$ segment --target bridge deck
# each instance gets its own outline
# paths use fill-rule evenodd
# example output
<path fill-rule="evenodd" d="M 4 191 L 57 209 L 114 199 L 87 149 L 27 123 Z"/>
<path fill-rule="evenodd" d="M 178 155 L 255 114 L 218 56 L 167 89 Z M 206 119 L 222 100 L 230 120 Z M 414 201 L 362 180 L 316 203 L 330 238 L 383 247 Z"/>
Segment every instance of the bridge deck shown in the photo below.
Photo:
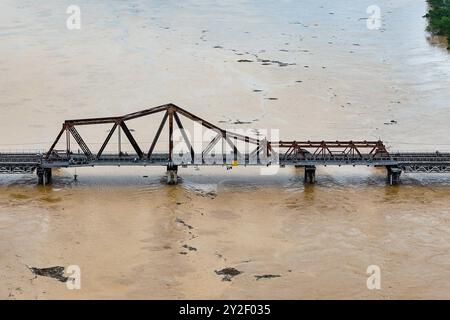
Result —
<path fill-rule="evenodd" d="M 240 155 L 235 158 L 231 153 L 226 155 L 224 159 L 222 154 L 202 158 L 200 154 L 196 154 L 192 163 L 190 156 L 178 159 L 173 159 L 173 164 L 185 166 L 222 166 L 226 165 L 249 166 L 263 166 L 270 165 L 293 166 L 387 166 L 398 167 L 406 172 L 450 172 L 450 153 L 397 153 L 383 156 L 379 155 L 362 154 L 357 156 L 351 156 L 342 154 L 330 155 L 319 155 L 305 154 L 302 160 L 293 155 L 279 158 L 263 159 L 248 155 Z M 0 173 L 29 173 L 39 168 L 60 168 L 106 166 L 167 166 L 170 162 L 168 153 L 154 153 L 150 159 L 141 159 L 135 154 L 104 154 L 98 159 L 91 159 L 83 154 L 64 154 L 50 160 L 46 159 L 43 154 L 29 153 L 0 153 Z"/>

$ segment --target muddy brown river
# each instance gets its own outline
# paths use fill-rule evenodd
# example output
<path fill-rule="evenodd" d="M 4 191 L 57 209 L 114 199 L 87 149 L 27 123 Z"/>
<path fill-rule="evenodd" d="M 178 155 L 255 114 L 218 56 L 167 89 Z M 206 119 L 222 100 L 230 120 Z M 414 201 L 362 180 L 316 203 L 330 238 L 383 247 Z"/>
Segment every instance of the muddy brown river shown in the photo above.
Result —
<path fill-rule="evenodd" d="M 368 28 L 368 8 L 374 1 L 200 1 L 77 1 L 81 14 L 81 29 L 71 30 L 66 27 L 68 1 L 3 0 L 0 5 L 0 150 L 48 150 L 64 119 L 118 115 L 172 102 L 226 129 L 278 129 L 280 138 L 303 140 L 383 140 L 391 151 L 450 151 L 450 54 L 440 42 L 426 34 L 426 2 L 421 0 L 376 1 L 382 18 L 378 29 Z M 51 186 L 37 186 L 35 175 L 0 175 L 0 299 L 168 299 L 330 299 L 403 299 L 450 299 L 450 176 L 441 174 L 405 174 L 400 186 L 386 186 L 384 169 L 318 167 L 316 186 L 303 185 L 303 169 L 285 168 L 272 175 L 261 175 L 258 168 L 181 168 L 178 186 L 164 184 L 164 168 L 113 168 L 58 169 Z M 68 290 L 66 284 L 53 278 L 33 274 L 31 269 L 75 265 L 81 270 L 81 289 Z M 160 119 L 150 117 L 132 123 L 133 133 L 143 145 L 150 143 Z M 79 129 L 93 150 L 98 149 L 109 128 Z M 367 289 L 368 267 L 374 265 L 380 268 L 381 289 Z M 231 267 L 241 273 L 226 278 L 219 271 Z M 110 150 L 118 148 L 114 137 Z"/>

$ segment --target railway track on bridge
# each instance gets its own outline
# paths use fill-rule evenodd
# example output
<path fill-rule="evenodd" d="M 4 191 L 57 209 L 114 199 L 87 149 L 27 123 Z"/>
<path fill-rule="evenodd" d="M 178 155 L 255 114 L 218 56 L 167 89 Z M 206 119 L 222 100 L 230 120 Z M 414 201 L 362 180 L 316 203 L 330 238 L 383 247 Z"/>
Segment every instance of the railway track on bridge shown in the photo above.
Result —
<path fill-rule="evenodd" d="M 61 130 L 49 150 L 44 153 L 0 153 L 0 174 L 30 174 L 37 173 L 39 185 L 51 183 L 52 177 L 52 169 L 59 168 L 93 167 L 98 166 L 165 166 L 167 170 L 168 184 L 176 184 L 178 167 L 197 166 L 292 166 L 305 168 L 305 183 L 314 183 L 316 166 L 355 166 L 386 167 L 388 181 L 391 185 L 399 184 L 401 172 L 430 173 L 450 173 L 450 153 L 435 152 L 431 153 L 389 153 L 382 141 L 269 141 L 265 138 L 251 136 L 225 130 L 173 104 L 169 104 L 117 117 L 95 118 L 68 120 L 64 122 Z M 146 151 L 139 145 L 127 125 L 127 121 L 152 115 L 163 112 L 162 120 L 151 143 Z M 96 153 L 92 151 L 76 128 L 80 126 L 92 126 L 110 123 L 112 127 Z M 199 124 L 214 134 L 210 141 L 196 150 L 180 118 L 186 118 Z M 168 141 L 167 152 L 159 153 L 154 150 L 165 126 L 168 126 Z M 119 135 L 118 152 L 104 152 L 116 130 Z M 184 148 L 183 152 L 174 149 L 174 127 L 175 123 Z M 122 152 L 120 139 L 122 131 L 133 149 L 130 153 Z M 65 150 L 57 150 L 56 147 L 65 136 Z M 70 146 L 73 139 L 79 151 L 74 152 Z"/>

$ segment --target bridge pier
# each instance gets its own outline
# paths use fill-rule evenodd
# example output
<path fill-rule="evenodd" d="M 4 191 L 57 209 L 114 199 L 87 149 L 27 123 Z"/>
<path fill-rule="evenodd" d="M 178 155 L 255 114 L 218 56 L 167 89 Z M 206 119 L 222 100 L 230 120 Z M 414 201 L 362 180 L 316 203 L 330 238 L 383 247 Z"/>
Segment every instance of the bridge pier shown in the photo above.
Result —
<path fill-rule="evenodd" d="M 394 185 L 398 185 L 400 182 L 400 178 L 402 171 L 402 169 L 397 167 L 389 166 L 387 166 L 387 178 L 388 182 L 391 186 Z"/>
<path fill-rule="evenodd" d="M 315 175 L 316 171 L 316 167 L 314 166 L 305 166 L 304 169 L 305 170 L 304 175 L 304 182 L 307 184 L 313 184 L 316 182 Z"/>
<path fill-rule="evenodd" d="M 36 173 L 38 178 L 38 185 L 42 185 L 45 186 L 52 183 L 52 169 L 50 168 L 43 168 L 39 167 L 36 169 Z"/>
<path fill-rule="evenodd" d="M 166 174 L 167 178 L 167 184 L 172 185 L 174 185 L 178 183 L 178 176 L 177 174 L 178 170 L 178 166 L 176 165 L 167 165 L 167 170 Z"/>

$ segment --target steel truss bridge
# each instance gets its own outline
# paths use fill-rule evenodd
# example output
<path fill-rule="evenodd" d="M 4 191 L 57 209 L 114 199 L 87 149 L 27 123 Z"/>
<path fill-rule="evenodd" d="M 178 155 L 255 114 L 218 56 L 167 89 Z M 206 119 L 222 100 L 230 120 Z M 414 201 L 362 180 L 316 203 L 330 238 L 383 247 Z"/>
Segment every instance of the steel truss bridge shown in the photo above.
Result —
<path fill-rule="evenodd" d="M 314 183 L 316 166 L 356 166 L 385 167 L 387 171 L 387 180 L 391 185 L 399 184 L 401 172 L 432 173 L 450 173 L 450 153 L 389 153 L 382 141 L 269 141 L 264 138 L 250 136 L 223 129 L 173 104 L 167 104 L 122 116 L 112 117 L 66 120 L 50 149 L 44 153 L 0 153 L 0 174 L 28 174 L 37 173 L 39 184 L 50 184 L 52 179 L 52 169 L 59 168 L 91 167 L 98 166 L 167 166 L 167 180 L 169 184 L 176 184 L 178 166 L 269 166 L 278 165 L 282 167 L 288 166 L 305 167 L 305 183 Z M 146 146 L 139 145 L 128 126 L 127 121 L 160 113 L 164 114 L 150 145 Z M 91 150 L 77 129 L 81 126 L 95 126 L 109 123 L 112 127 L 96 153 Z M 200 150 L 196 150 L 183 124 L 182 119 L 192 121 L 213 132 L 215 136 Z M 165 126 L 168 126 L 168 144 L 166 152 L 154 152 Z M 119 134 L 118 152 L 105 152 L 115 131 Z M 181 137 L 184 152 L 174 151 L 174 126 Z M 121 151 L 121 135 L 122 131 L 134 151 L 130 154 Z M 57 150 L 56 147 L 65 134 L 65 150 Z M 78 152 L 71 151 L 71 139 L 77 143 Z"/>

